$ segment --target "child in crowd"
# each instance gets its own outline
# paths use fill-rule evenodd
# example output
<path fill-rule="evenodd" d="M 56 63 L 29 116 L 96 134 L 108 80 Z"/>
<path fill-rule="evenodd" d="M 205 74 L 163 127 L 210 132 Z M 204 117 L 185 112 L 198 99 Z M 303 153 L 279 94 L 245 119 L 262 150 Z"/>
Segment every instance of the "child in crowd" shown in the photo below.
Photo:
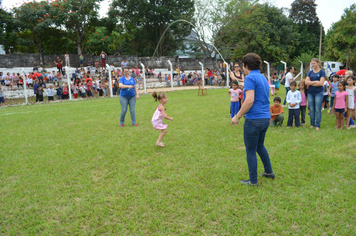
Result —
<path fill-rule="evenodd" d="M 60 85 L 58 84 L 57 88 L 56 89 L 56 100 L 61 100 L 62 98 L 62 89 Z"/>
<path fill-rule="evenodd" d="M 325 105 L 326 107 L 329 112 L 329 96 L 331 95 L 329 89 L 329 82 L 326 80 L 325 79 L 323 86 L 323 96 L 324 96 L 322 105 L 322 109 L 324 112 Z"/>
<path fill-rule="evenodd" d="M 235 79 L 233 82 L 232 80 L 232 87 L 228 92 L 231 98 L 230 106 L 231 108 L 231 112 L 230 117 L 232 118 L 238 113 L 239 109 L 239 99 L 240 95 L 242 92 L 238 87 L 238 83 Z M 231 121 L 230 125 L 234 124 Z M 236 125 L 238 125 L 237 123 Z"/>
<path fill-rule="evenodd" d="M 88 99 L 89 98 L 92 96 L 91 89 L 91 84 L 90 80 L 87 80 L 86 87 L 86 91 Z"/>
<path fill-rule="evenodd" d="M 73 95 L 76 100 L 78 97 L 78 88 L 77 84 L 73 84 L 72 88 L 73 92 Z"/>
<path fill-rule="evenodd" d="M 275 95 L 277 96 L 279 91 L 280 85 L 280 80 L 277 72 L 276 71 L 273 75 L 274 82 L 275 86 Z"/>
<path fill-rule="evenodd" d="M 43 102 L 43 97 L 44 91 L 42 85 L 40 85 L 37 91 L 38 92 L 38 96 L 39 102 Z"/>
<path fill-rule="evenodd" d="M 84 98 L 86 97 L 86 89 L 83 82 L 82 82 L 80 87 L 81 97 Z"/>
<path fill-rule="evenodd" d="M 294 118 L 295 122 L 295 126 L 297 129 L 300 125 L 300 117 L 299 119 L 300 113 L 300 105 L 299 105 L 302 101 L 301 93 L 297 90 L 296 89 L 296 85 L 297 85 L 295 81 L 292 81 L 290 84 L 290 89 L 291 89 L 287 94 L 286 100 L 288 104 L 289 112 L 288 120 L 287 124 L 287 128 L 288 128 L 292 127 L 293 123 L 293 116 Z"/>
<path fill-rule="evenodd" d="M 356 88 L 354 85 L 354 80 L 356 80 L 356 78 L 353 76 L 348 76 L 346 80 L 347 82 L 346 91 L 348 94 L 348 103 L 346 115 L 346 127 L 349 128 L 350 122 L 351 117 L 355 109 L 355 94 Z"/>
<path fill-rule="evenodd" d="M 283 123 L 284 119 L 284 117 L 282 114 L 284 113 L 283 108 L 280 104 L 281 102 L 281 98 L 279 97 L 275 97 L 274 100 L 274 105 L 270 106 L 271 119 L 270 126 L 277 126 L 281 127 Z"/>
<path fill-rule="evenodd" d="M 5 104 L 4 93 L 2 89 L 2 87 L 0 84 L 0 106 L 3 106 L 4 102 Z"/>
<path fill-rule="evenodd" d="M 156 143 L 157 146 L 161 147 L 165 147 L 165 145 L 162 141 L 162 140 L 164 136 L 167 131 L 167 125 L 163 123 L 163 118 L 173 121 L 173 117 L 169 117 L 165 112 L 165 110 L 166 110 L 164 106 L 167 102 L 167 98 L 166 94 L 162 93 L 158 95 L 157 94 L 155 91 L 152 95 L 156 103 L 159 100 L 160 104 L 157 108 L 153 116 L 151 121 L 154 128 L 158 130 L 161 130 L 161 132 Z"/>
<path fill-rule="evenodd" d="M 338 79 L 340 78 L 338 74 L 334 74 L 332 77 L 332 82 L 330 87 L 329 88 L 329 93 L 331 97 L 330 98 L 330 108 L 331 114 L 335 114 L 332 112 L 332 108 L 334 104 L 335 92 L 338 91 L 338 82 L 339 84 Z"/>
<path fill-rule="evenodd" d="M 63 91 L 62 94 L 62 99 L 69 99 L 69 96 L 68 85 L 69 84 L 65 83 L 62 90 Z"/>
<path fill-rule="evenodd" d="M 165 74 L 166 87 L 167 86 L 169 86 L 169 82 L 167 74 Z"/>
<path fill-rule="evenodd" d="M 53 87 L 51 84 L 47 90 L 48 101 L 53 101 L 54 91 Z"/>
<path fill-rule="evenodd" d="M 299 103 L 300 107 L 301 123 L 301 124 L 304 128 L 305 126 L 305 118 L 306 114 L 307 100 L 308 95 L 307 95 L 308 90 L 306 89 L 305 80 L 301 80 L 298 85 L 302 100 L 300 104 Z"/>
<path fill-rule="evenodd" d="M 339 82 L 338 85 L 338 91 L 335 92 L 335 102 L 333 105 L 332 109 L 336 114 L 336 124 L 335 129 L 338 129 L 339 126 L 343 131 L 344 121 L 344 112 L 347 112 L 348 103 L 349 99 L 348 98 L 348 94 L 345 90 L 346 88 L 346 84 L 343 82 Z"/>

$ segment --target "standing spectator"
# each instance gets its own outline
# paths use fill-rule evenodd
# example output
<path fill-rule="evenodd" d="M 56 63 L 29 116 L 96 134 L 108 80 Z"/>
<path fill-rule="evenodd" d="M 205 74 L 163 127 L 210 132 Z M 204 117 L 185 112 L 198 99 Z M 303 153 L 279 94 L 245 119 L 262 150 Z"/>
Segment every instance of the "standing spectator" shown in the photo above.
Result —
<path fill-rule="evenodd" d="M 237 80 L 242 86 L 244 82 L 244 75 L 241 70 L 240 65 L 237 63 L 235 63 L 234 68 L 234 70 L 230 72 L 230 76 L 231 80 L 230 81 L 230 85 L 229 85 L 230 87 L 233 80 Z"/>
<path fill-rule="evenodd" d="M 130 111 L 132 123 L 132 125 L 137 126 L 135 113 L 135 109 L 136 99 L 139 99 L 138 90 L 136 85 L 136 81 L 131 77 L 130 78 L 130 73 L 128 68 L 124 68 L 124 76 L 120 78 L 119 82 L 120 92 L 120 101 L 121 107 L 120 126 L 123 127 L 124 125 L 124 121 L 128 106 L 130 107 Z"/>
<path fill-rule="evenodd" d="M 63 61 L 58 57 L 57 58 L 54 62 L 56 64 L 58 71 L 58 72 L 62 72 L 62 65 Z"/>
<path fill-rule="evenodd" d="M 53 87 L 51 84 L 47 90 L 48 101 L 53 101 L 54 91 Z"/>
<path fill-rule="evenodd" d="M 211 71 L 210 72 L 209 68 L 205 69 L 207 70 L 207 72 L 209 80 L 210 86 L 213 86 L 213 75 Z"/>
<path fill-rule="evenodd" d="M 33 85 L 34 93 L 36 96 L 36 101 L 37 103 L 39 99 L 38 94 L 38 89 L 39 85 L 38 80 L 37 78 L 35 81 L 34 87 Z"/>
<path fill-rule="evenodd" d="M 34 62 L 33 67 L 33 73 L 35 71 L 39 72 L 38 67 L 36 62 Z"/>
<path fill-rule="evenodd" d="M 0 85 L 0 106 L 4 106 L 2 104 L 6 103 L 5 102 L 3 89 L 2 91 L 2 85 Z"/>
<path fill-rule="evenodd" d="M 40 84 L 37 91 L 38 95 L 39 102 L 43 102 L 43 98 L 44 92 L 43 87 L 40 85 L 42 84 Z"/>
<path fill-rule="evenodd" d="M 293 123 L 293 117 L 295 122 L 295 126 L 297 129 L 300 125 L 300 105 L 299 105 L 302 101 L 302 99 L 300 91 L 296 90 L 296 87 L 297 85 L 295 81 L 292 81 L 290 84 L 290 90 L 287 95 L 286 98 L 288 104 L 289 112 L 288 118 L 287 127 L 288 128 L 292 127 Z"/>
<path fill-rule="evenodd" d="M 56 100 L 61 100 L 62 98 L 62 89 L 60 85 L 58 84 L 57 88 L 56 89 Z"/>
<path fill-rule="evenodd" d="M 287 95 L 290 90 L 290 81 L 291 83 L 294 79 L 293 74 L 294 70 L 295 70 L 293 66 L 289 66 L 288 69 L 288 73 L 286 74 L 285 81 L 286 96 L 283 104 L 283 107 L 286 107 L 286 99 Z"/>
<path fill-rule="evenodd" d="M 84 59 L 82 54 L 81 53 L 79 57 L 80 63 L 80 67 L 83 68 L 83 59 Z"/>
<path fill-rule="evenodd" d="M 0 72 L 0 79 L 1 85 L 5 85 L 5 75 L 4 77 L 3 72 Z"/>
<path fill-rule="evenodd" d="M 319 59 L 315 58 L 311 59 L 311 64 L 312 70 L 308 72 L 305 82 L 306 85 L 309 86 L 308 91 L 308 95 L 310 114 L 310 119 L 311 127 L 309 128 L 313 128 L 316 127 L 316 131 L 320 129 L 321 120 L 322 116 L 321 108 L 323 100 L 323 86 L 325 79 L 325 71 L 320 69 L 320 63 Z M 287 76 L 286 78 L 286 84 L 287 82 Z"/>
<path fill-rule="evenodd" d="M 90 58 L 87 64 L 87 70 L 91 70 L 90 69 L 93 65 L 92 61 Z"/>
<path fill-rule="evenodd" d="M 269 86 L 268 82 L 260 72 L 260 69 L 262 62 L 259 56 L 253 53 L 248 53 L 242 58 L 243 68 L 246 76 L 245 78 L 243 95 L 244 93 L 245 100 L 240 110 L 235 117 L 234 116 L 231 122 L 238 123 L 241 118 L 245 116 L 244 129 L 244 139 L 246 150 L 248 167 L 249 169 L 250 180 L 240 181 L 242 183 L 251 186 L 258 186 L 257 181 L 257 159 L 256 152 L 258 153 L 263 163 L 265 172 L 261 176 L 274 179 L 275 178 L 267 149 L 265 148 L 264 143 L 267 130 L 269 126 L 271 117 L 270 113 L 269 92 Z"/>
<path fill-rule="evenodd" d="M 125 58 L 121 63 L 121 67 L 123 71 L 125 69 L 123 68 L 128 68 L 128 64 Z"/>
<path fill-rule="evenodd" d="M 107 55 L 103 50 L 100 55 L 101 61 L 101 66 L 103 70 L 105 68 L 106 70 L 106 59 Z"/>
<path fill-rule="evenodd" d="M 70 67 L 70 58 L 68 53 L 66 51 L 66 54 L 64 55 L 66 66 Z"/>

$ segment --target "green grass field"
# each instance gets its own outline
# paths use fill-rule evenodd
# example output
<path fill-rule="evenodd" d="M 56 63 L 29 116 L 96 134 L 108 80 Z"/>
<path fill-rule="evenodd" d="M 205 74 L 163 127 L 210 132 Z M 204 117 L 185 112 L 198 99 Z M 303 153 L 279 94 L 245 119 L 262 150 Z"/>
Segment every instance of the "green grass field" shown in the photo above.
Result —
<path fill-rule="evenodd" d="M 268 130 L 265 144 L 269 152 L 276 177 L 275 181 L 259 178 L 259 188 L 240 185 L 239 180 L 249 179 L 243 136 L 243 118 L 238 126 L 229 126 L 229 96 L 226 89 L 209 90 L 209 96 L 197 97 L 196 90 L 168 93 L 167 113 L 175 118 L 173 122 L 165 121 L 168 125 L 168 132 L 164 139 L 167 148 L 158 148 L 154 145 L 159 133 L 151 127 L 151 118 L 158 104 L 148 95 L 142 95 L 136 105 L 137 127 L 131 126 L 130 114 L 126 115 L 125 128 L 119 128 L 119 98 L 113 98 L 0 108 L 1 127 L 0 146 L 0 234 L 7 235 L 220 235 L 356 235 L 356 187 L 356 143 L 355 139 L 356 129 L 334 131 L 335 117 L 323 113 L 321 131 L 307 128 L 291 129 L 283 128 L 272 128 Z M 259 159 L 259 174 L 263 173 L 262 163 Z"/>

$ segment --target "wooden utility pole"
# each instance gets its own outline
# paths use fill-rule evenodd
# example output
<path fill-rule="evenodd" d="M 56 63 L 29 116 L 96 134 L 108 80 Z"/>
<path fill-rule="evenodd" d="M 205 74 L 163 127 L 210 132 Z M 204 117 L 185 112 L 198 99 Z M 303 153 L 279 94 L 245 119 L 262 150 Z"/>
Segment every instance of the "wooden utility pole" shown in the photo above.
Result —
<path fill-rule="evenodd" d="M 349 46 L 347 49 L 346 65 L 346 70 L 349 70 Z"/>
<path fill-rule="evenodd" d="M 319 61 L 321 61 L 321 52 L 322 38 L 322 26 L 320 23 L 320 35 L 319 50 Z"/>

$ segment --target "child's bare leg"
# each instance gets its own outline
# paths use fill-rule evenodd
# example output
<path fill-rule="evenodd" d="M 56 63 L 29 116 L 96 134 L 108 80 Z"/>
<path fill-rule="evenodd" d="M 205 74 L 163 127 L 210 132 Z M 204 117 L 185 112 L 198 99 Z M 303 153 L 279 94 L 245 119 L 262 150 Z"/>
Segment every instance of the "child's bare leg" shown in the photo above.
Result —
<path fill-rule="evenodd" d="M 165 129 L 161 130 L 161 134 L 160 132 L 158 139 L 156 143 L 157 144 L 161 142 L 164 136 L 167 131 L 168 130 Z"/>
<path fill-rule="evenodd" d="M 336 113 L 336 124 L 335 129 L 338 129 L 339 123 L 339 113 Z"/>
<path fill-rule="evenodd" d="M 341 130 L 343 130 L 344 124 L 344 115 L 340 113 L 340 122 L 339 120 Z"/>
<path fill-rule="evenodd" d="M 349 127 L 351 112 L 352 111 L 348 109 L 346 115 L 346 127 L 348 128 Z"/>

